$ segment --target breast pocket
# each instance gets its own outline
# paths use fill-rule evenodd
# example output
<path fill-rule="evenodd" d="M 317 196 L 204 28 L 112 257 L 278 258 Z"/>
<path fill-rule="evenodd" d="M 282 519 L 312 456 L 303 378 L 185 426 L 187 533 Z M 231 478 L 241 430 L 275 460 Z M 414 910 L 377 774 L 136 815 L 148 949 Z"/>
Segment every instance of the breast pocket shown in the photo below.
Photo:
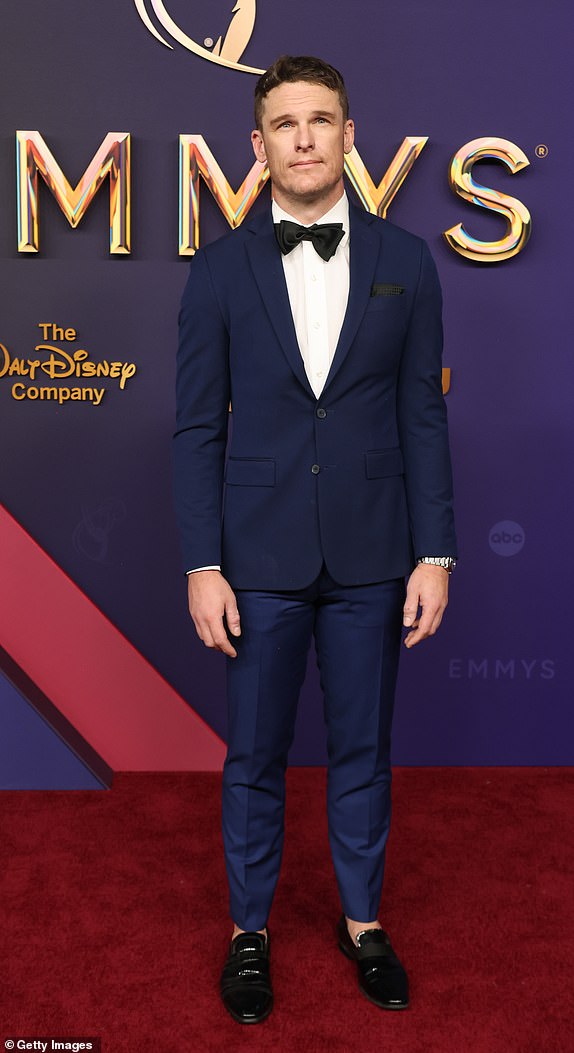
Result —
<path fill-rule="evenodd" d="M 369 299 L 367 307 L 367 313 L 378 312 L 382 311 L 402 313 L 405 309 L 406 297 L 404 294 L 392 293 L 394 294 L 382 294 L 372 295 Z"/>
<path fill-rule="evenodd" d="M 275 485 L 275 460 L 268 458 L 264 459 L 254 458 L 238 458 L 230 457 L 226 465 L 225 478 L 226 485 L 249 486 L 264 486 L 271 487 Z"/>

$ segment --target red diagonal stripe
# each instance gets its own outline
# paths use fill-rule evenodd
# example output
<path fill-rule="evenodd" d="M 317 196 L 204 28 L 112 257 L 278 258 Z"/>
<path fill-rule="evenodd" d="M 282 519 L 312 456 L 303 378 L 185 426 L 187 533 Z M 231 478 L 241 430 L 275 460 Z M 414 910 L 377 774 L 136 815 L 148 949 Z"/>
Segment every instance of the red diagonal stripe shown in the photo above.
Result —
<path fill-rule="evenodd" d="M 11 656 L 114 770 L 216 770 L 222 767 L 226 745 L 0 504 L 0 576 L 2 599 L 0 606 L 0 640 Z"/>

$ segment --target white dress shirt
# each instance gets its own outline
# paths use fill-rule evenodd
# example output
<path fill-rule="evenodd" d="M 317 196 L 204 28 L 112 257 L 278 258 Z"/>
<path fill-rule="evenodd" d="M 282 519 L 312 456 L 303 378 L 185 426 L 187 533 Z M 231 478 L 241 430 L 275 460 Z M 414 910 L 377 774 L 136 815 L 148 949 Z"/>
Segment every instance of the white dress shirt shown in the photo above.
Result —
<path fill-rule="evenodd" d="M 311 241 L 303 240 L 289 253 L 281 256 L 297 338 L 309 383 L 316 397 L 321 395 L 336 349 L 349 297 L 349 206 L 347 197 L 344 192 L 342 197 L 328 212 L 318 219 L 317 223 L 343 223 L 344 236 L 330 260 L 326 262 L 320 257 Z M 273 200 L 272 213 L 274 223 L 284 220 L 299 223 L 297 219 L 286 212 Z"/>
<path fill-rule="evenodd" d="M 324 262 L 311 241 L 303 241 L 282 258 L 290 305 L 298 342 L 308 380 L 317 399 L 321 394 L 335 353 L 348 301 L 350 280 L 349 263 L 349 202 L 344 192 L 339 201 L 316 223 L 343 223 L 344 236 L 330 260 Z M 298 224 L 299 220 L 288 214 L 273 200 L 272 205 L 272 221 L 277 224 L 282 218 Z M 202 570 L 220 570 L 220 566 L 205 566 L 187 572 L 192 573 Z"/>

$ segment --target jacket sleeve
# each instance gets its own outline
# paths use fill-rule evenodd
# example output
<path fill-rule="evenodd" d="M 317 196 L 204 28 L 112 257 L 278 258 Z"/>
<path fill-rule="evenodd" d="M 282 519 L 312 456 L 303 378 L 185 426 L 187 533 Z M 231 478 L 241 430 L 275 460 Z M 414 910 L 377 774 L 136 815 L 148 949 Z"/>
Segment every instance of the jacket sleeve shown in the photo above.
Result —
<path fill-rule="evenodd" d="M 453 491 L 446 408 L 442 387 L 442 296 L 437 270 L 427 245 L 422 240 L 419 277 L 400 366 L 397 393 L 397 407 L 400 442 L 403 454 L 406 490 L 412 539 L 415 557 L 428 556 L 457 556 L 453 509 Z"/>
<path fill-rule="evenodd" d="M 216 293 L 204 249 L 192 258 L 188 280 L 184 290 L 179 317 L 179 341 L 176 377 L 176 429 L 173 441 L 173 469 L 175 510 L 181 537 L 184 571 L 203 566 L 221 565 L 221 529 L 224 464 L 227 435 L 230 394 L 229 367 L 229 333 Z"/>

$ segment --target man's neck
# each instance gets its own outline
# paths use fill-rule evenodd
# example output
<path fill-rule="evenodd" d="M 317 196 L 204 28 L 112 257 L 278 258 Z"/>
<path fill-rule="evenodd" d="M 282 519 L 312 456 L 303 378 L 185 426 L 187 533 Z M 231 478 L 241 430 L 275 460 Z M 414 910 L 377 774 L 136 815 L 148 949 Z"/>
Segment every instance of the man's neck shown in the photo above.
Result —
<path fill-rule="evenodd" d="M 293 198 L 277 193 L 272 187 L 272 196 L 274 201 L 287 213 L 304 226 L 308 226 L 314 223 L 328 212 L 340 201 L 344 194 L 344 188 L 342 184 L 333 189 L 333 193 L 314 201 L 305 201 L 298 198 Z"/>

